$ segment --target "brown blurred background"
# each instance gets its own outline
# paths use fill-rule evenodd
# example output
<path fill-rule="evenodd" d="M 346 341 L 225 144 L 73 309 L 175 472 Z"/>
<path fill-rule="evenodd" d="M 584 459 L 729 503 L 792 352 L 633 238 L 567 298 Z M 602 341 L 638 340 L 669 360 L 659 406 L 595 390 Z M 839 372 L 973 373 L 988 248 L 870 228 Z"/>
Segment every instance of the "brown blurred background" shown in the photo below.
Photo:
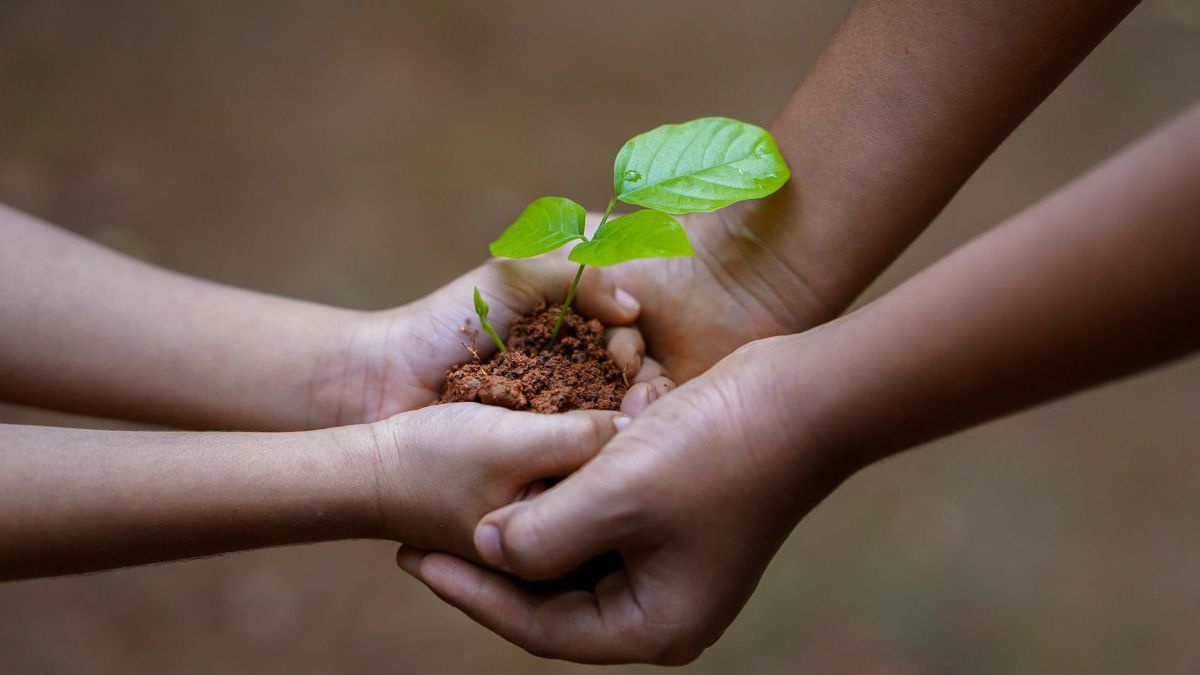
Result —
<path fill-rule="evenodd" d="M 486 242 L 533 196 L 568 193 L 595 209 L 606 200 L 613 155 L 627 137 L 664 122 L 717 113 L 767 123 L 837 25 L 849 2 L 281 2 L 114 2 L 3 0 L 0 4 L 0 200 L 125 251 L 176 270 L 262 290 L 360 308 L 382 308 L 415 299 L 484 259 Z M 1200 362 L 1193 360 L 972 431 L 873 467 L 852 480 L 798 527 L 738 622 L 689 672 L 930 673 L 1196 673 L 1200 663 Z M 314 673 L 576 673 L 588 668 L 536 660 L 473 624 L 393 568 L 391 544 L 369 542 L 297 547 L 96 575 L 0 585 L 0 673 Z M 1148 0 L 995 155 L 923 237 L 868 294 L 876 295 L 1095 163 L 1200 97 L 1200 4 L 1192 0 Z M 0 420 L 108 425 L 5 407 Z"/>

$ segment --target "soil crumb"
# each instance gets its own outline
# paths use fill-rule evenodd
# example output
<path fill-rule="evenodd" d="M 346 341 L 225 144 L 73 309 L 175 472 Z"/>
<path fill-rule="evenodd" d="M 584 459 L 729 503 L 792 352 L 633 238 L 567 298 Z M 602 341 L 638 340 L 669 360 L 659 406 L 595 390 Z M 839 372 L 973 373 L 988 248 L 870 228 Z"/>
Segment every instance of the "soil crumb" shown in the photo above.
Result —
<path fill-rule="evenodd" d="M 568 310 L 557 340 L 550 351 L 543 351 L 561 306 L 541 303 L 531 313 L 513 320 L 507 339 L 508 353 L 496 353 L 482 364 L 477 360 L 447 371 L 441 402 L 477 402 L 519 410 L 552 413 L 581 409 L 618 410 L 627 389 L 626 379 L 605 346 L 604 326 L 594 319 L 584 319 L 572 309 Z"/>

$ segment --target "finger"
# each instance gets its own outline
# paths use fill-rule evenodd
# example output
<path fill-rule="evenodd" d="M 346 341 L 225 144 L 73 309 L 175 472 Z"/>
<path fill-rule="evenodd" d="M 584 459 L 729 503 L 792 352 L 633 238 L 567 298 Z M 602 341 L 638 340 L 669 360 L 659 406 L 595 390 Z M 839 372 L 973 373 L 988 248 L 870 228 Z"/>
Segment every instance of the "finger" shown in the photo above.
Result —
<path fill-rule="evenodd" d="M 640 305 L 636 299 L 624 290 L 617 288 L 609 277 L 601 269 L 589 267 L 584 271 L 577 289 L 577 294 L 574 302 L 581 314 L 598 320 L 607 326 L 625 326 L 633 324 L 636 320 L 640 311 Z"/>
<path fill-rule="evenodd" d="M 502 424 L 495 424 L 490 431 L 498 439 L 500 454 L 497 459 L 514 468 L 517 475 L 527 482 L 543 478 L 554 478 L 566 476 L 576 471 L 594 457 L 615 434 L 628 423 L 628 417 L 618 411 L 578 410 L 562 414 L 549 415 L 527 412 L 506 414 Z"/>
<path fill-rule="evenodd" d="M 488 564 L 506 569 L 527 580 L 540 581 L 559 578 L 599 555 L 615 549 L 633 527 L 636 509 L 610 487 L 602 474 L 589 476 L 581 473 L 568 478 L 535 499 L 511 504 L 484 517 L 476 528 L 474 539 L 479 557 Z"/>
<path fill-rule="evenodd" d="M 514 501 L 523 501 L 532 499 L 542 494 L 552 486 L 551 482 L 547 480 L 536 480 L 528 485 Z"/>
<path fill-rule="evenodd" d="M 646 382 L 660 376 L 666 377 L 670 377 L 664 366 L 656 360 L 647 356 L 643 356 L 641 367 L 637 374 L 632 381 L 637 382 Z"/>
<path fill-rule="evenodd" d="M 675 386 L 673 381 L 666 377 L 658 376 L 647 382 L 641 382 L 633 385 L 628 391 L 621 404 L 621 412 L 631 417 L 636 416 L 655 401 L 670 392 Z"/>
<path fill-rule="evenodd" d="M 408 545 L 401 545 L 397 552 L 396 561 L 398 566 L 407 573 L 419 579 L 420 579 L 420 565 L 427 552 Z"/>
<path fill-rule="evenodd" d="M 630 327 L 619 327 L 606 330 L 607 348 L 624 376 L 627 383 L 633 381 L 641 369 L 645 346 L 641 333 L 637 329 Z"/>
<path fill-rule="evenodd" d="M 656 655 L 645 649 L 646 641 L 633 637 L 646 632 L 639 629 L 640 616 L 624 573 L 617 572 L 601 581 L 604 591 L 599 595 L 584 591 L 572 591 L 540 597 L 517 581 L 446 554 L 432 553 L 421 559 L 419 577 L 435 594 L 479 623 L 537 656 L 568 659 L 586 663 L 615 663 L 652 658 Z"/>

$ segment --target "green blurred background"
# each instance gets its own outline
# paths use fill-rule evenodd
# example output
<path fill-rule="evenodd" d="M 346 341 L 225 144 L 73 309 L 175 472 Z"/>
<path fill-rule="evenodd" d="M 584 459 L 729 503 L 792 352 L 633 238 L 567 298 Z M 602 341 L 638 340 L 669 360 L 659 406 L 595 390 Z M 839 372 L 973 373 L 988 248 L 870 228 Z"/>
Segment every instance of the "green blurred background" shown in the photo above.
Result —
<path fill-rule="evenodd" d="M 624 139 L 658 124 L 710 114 L 768 122 L 837 25 L 849 2 L 111 2 L 4 0 L 0 3 L 0 200 L 164 267 L 257 289 L 359 308 L 383 308 L 416 298 L 483 260 L 487 243 L 531 197 L 566 193 L 597 209 L 607 198 L 612 157 Z M 698 673 L 1196 673 L 1200 659 L 1200 360 L 1193 360 L 987 426 L 879 464 L 854 478 L 802 523 L 766 575 L 758 593 L 722 641 L 686 670 Z M 0 673 L 173 673 L 577 673 L 589 668 L 535 660 L 470 622 L 393 568 L 391 543 L 355 542 L 279 549 L 90 576 L 0 585 Z M 871 298 L 1060 185 L 1200 97 L 1200 4 L 1192 0 L 1147 0 L 988 162 L 925 235 L 869 292 Z M 0 408 L 0 421 L 111 425 L 16 408 Z"/>

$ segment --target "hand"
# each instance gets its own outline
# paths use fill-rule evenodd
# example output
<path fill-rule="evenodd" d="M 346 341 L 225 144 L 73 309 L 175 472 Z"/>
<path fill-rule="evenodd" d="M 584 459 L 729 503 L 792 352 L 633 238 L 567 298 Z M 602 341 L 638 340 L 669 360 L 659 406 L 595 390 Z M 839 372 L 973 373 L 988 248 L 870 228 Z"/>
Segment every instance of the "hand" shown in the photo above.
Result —
<path fill-rule="evenodd" d="M 549 257 L 533 260 L 491 260 L 422 299 L 397 309 L 360 315 L 347 322 L 325 362 L 317 365 L 310 389 L 310 416 L 318 420 L 318 426 L 371 422 L 428 404 L 438 397 L 446 370 L 469 359 L 470 336 L 460 330 L 465 324 L 479 329 L 473 308 L 473 287 L 478 287 L 491 306 L 490 321 L 503 337 L 511 320 L 531 310 L 538 302 L 562 302 L 578 267 L 564 260 Z M 609 348 L 618 364 L 634 382 L 649 381 L 662 373 L 660 368 L 642 370 L 644 344 L 638 331 L 631 327 L 639 312 L 639 303 L 627 293 L 618 289 L 601 269 L 588 269 L 582 278 L 573 306 L 586 316 L 598 319 L 609 328 Z M 475 347 L 483 358 L 496 350 L 490 339 L 481 331 Z M 641 386 L 630 392 L 632 400 L 645 401 L 649 386 Z M 661 379 L 654 383 L 663 388 Z"/>
<path fill-rule="evenodd" d="M 419 547 L 453 552 L 476 560 L 471 534 L 482 516 L 522 497 L 544 479 L 564 478 L 592 458 L 617 431 L 614 421 L 628 422 L 628 417 L 610 411 L 579 411 L 553 415 L 519 412 L 473 403 L 437 405 L 401 414 L 367 427 L 375 474 L 374 479 L 379 536 Z"/>
<path fill-rule="evenodd" d="M 649 352 L 672 377 L 681 382 L 695 377 L 742 345 L 757 339 L 803 331 L 836 317 L 849 298 L 828 299 L 778 251 L 781 230 L 795 219 L 784 216 L 793 197 L 786 189 L 765 200 L 733 206 L 717 212 L 679 216 L 695 249 L 695 257 L 633 261 L 605 269 L 614 283 L 634 296 L 642 303 L 638 324 Z M 598 225 L 599 214 L 589 214 L 589 231 Z"/>
<path fill-rule="evenodd" d="M 581 470 L 537 498 L 508 506 L 482 520 L 475 535 L 480 555 L 487 562 L 528 580 L 556 579 L 605 551 L 618 550 L 626 567 L 603 578 L 592 591 L 541 594 L 511 577 L 447 556 L 404 547 L 397 558 L 401 567 L 427 584 L 435 593 L 504 637 L 539 655 L 595 663 L 644 661 L 670 665 L 689 662 L 716 640 L 748 599 L 766 565 L 799 518 L 847 476 L 851 467 L 826 461 L 801 412 L 783 402 L 798 400 L 778 388 L 778 364 L 783 361 L 798 369 L 804 356 L 794 336 L 759 341 L 743 348 L 647 409 Z"/>

